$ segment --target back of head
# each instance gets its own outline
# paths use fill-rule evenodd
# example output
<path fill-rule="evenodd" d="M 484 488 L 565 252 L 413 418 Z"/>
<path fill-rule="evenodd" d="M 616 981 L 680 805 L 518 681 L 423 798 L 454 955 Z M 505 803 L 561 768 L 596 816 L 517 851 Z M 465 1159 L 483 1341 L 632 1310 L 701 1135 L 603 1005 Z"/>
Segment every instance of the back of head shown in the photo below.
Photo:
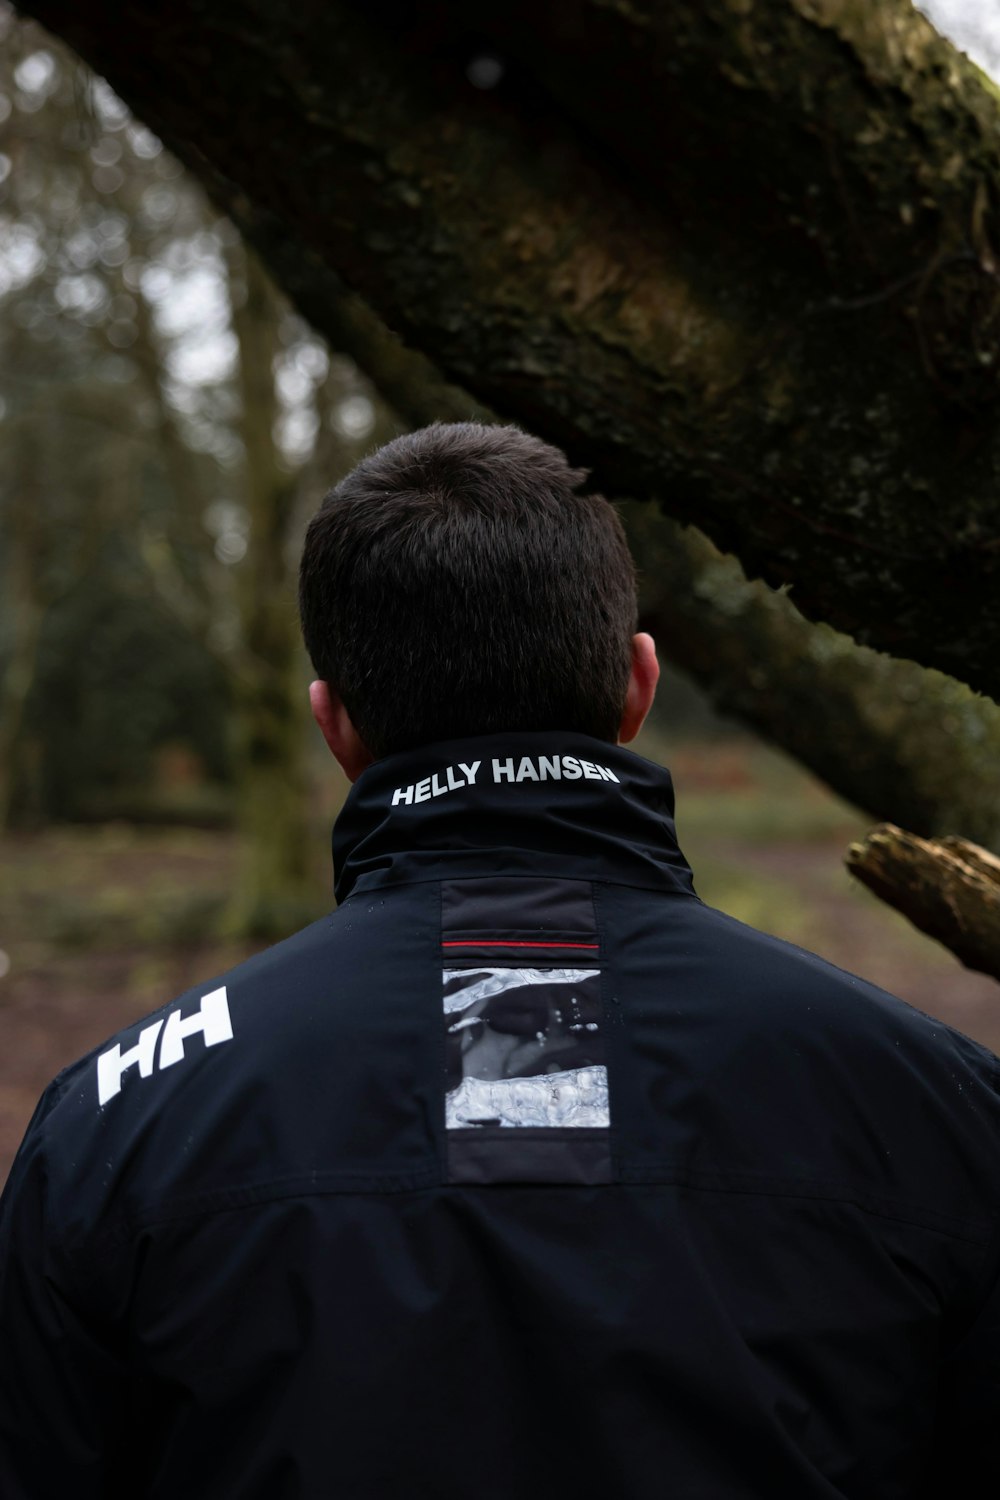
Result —
<path fill-rule="evenodd" d="M 339 694 L 361 739 L 376 758 L 438 740 L 517 730 L 574 730 L 613 742 L 617 737 L 629 676 L 631 640 L 636 624 L 635 573 L 618 515 L 605 498 L 577 493 L 586 472 L 571 469 L 563 453 L 514 427 L 440 423 L 396 439 L 363 460 L 326 498 L 308 528 L 300 571 L 300 608 L 305 642 L 317 674 Z"/>

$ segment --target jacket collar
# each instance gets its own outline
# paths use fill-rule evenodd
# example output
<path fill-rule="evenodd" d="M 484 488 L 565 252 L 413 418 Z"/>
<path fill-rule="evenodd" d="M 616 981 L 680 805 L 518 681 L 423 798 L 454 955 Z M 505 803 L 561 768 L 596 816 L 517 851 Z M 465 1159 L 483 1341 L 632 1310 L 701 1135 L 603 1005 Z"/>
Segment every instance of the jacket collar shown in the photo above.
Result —
<path fill-rule="evenodd" d="M 336 900 L 384 885 L 479 874 L 550 874 L 666 889 L 694 895 L 692 874 L 677 844 L 674 820 L 674 795 L 669 771 L 620 747 L 579 734 L 550 732 L 509 734 L 443 742 L 386 758 L 370 766 L 354 785 L 333 830 Z"/>

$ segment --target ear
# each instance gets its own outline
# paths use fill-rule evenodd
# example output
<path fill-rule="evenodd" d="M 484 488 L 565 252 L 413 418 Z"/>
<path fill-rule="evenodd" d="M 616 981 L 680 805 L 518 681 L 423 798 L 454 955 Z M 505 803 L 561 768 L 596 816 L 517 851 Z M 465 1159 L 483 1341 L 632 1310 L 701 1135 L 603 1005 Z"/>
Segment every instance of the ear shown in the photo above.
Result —
<path fill-rule="evenodd" d="M 352 784 L 375 759 L 361 740 L 339 695 L 324 681 L 313 681 L 309 690 L 310 704 L 313 716 L 331 752 Z"/>
<path fill-rule="evenodd" d="M 618 738 L 618 744 L 628 743 L 636 737 L 653 703 L 660 670 L 654 642 L 650 635 L 641 632 L 632 638 L 632 661 L 626 698 Z"/>

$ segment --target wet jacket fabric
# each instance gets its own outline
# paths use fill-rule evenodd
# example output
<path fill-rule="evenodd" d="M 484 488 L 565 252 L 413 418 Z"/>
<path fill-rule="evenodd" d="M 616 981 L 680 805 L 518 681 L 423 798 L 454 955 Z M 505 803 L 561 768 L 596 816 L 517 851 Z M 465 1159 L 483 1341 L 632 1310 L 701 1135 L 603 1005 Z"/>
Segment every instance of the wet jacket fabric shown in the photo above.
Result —
<path fill-rule="evenodd" d="M 858 979 L 701 904 L 676 841 L 669 775 L 626 751 L 574 735 L 516 735 L 436 746 L 375 764 L 356 785 L 333 835 L 339 906 L 330 916 L 140 1021 L 60 1075 L 43 1097 L 20 1150 L 0 1211 L 0 1494 L 4 1500 L 292 1500 L 532 1500 L 536 1497 L 903 1498 L 987 1493 L 1000 1411 L 1000 1116 L 995 1059 L 980 1046 Z"/>

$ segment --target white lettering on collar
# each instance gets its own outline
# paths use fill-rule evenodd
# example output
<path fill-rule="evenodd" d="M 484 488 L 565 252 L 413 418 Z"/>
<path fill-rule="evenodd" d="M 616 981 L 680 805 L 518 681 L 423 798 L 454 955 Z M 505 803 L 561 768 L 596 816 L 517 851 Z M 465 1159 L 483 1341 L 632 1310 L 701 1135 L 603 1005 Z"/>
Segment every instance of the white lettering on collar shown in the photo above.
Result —
<path fill-rule="evenodd" d="M 539 782 L 582 779 L 620 783 L 619 777 L 607 766 L 569 755 L 493 758 L 491 764 L 493 783 L 513 785 L 526 781 Z M 470 764 L 450 765 L 412 784 L 397 787 L 392 794 L 391 805 L 412 806 L 475 784 L 481 764 L 478 760 Z"/>
<path fill-rule="evenodd" d="M 396 788 L 392 796 L 391 805 L 412 805 L 474 784 L 482 761 L 476 760 L 470 764 L 464 763 L 449 766 L 413 784 Z M 460 778 L 455 771 L 463 773 Z"/>

